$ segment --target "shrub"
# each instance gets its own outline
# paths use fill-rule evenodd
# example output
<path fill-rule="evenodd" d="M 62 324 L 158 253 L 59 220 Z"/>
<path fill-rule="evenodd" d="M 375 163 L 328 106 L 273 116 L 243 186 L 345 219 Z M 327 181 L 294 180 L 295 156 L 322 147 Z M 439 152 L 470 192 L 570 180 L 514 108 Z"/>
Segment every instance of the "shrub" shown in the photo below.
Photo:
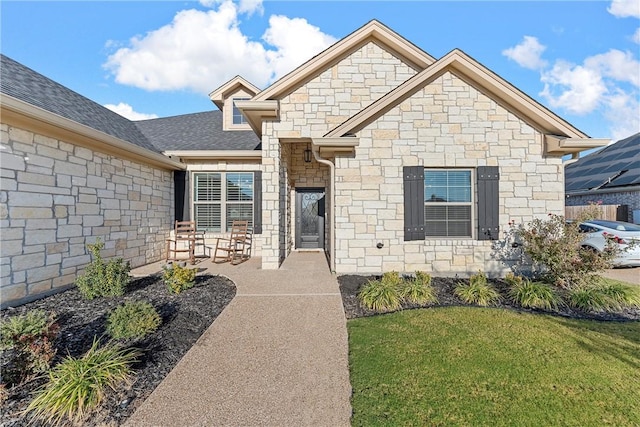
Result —
<path fill-rule="evenodd" d="M 107 320 L 107 331 L 111 337 L 118 339 L 127 338 L 141 338 L 148 334 L 157 330 L 161 323 L 161 319 L 157 311 L 150 303 L 140 301 L 136 302 L 128 302 L 118 307 L 111 312 Z"/>
<path fill-rule="evenodd" d="M 412 279 L 402 281 L 399 288 L 400 297 L 416 304 L 438 303 L 438 301 L 433 288 L 431 285 L 431 276 L 425 272 L 416 271 L 416 277 Z"/>
<path fill-rule="evenodd" d="M 480 271 L 476 274 L 471 276 L 468 283 L 463 282 L 459 282 L 454 291 L 456 295 L 466 303 L 475 304 L 482 306 L 486 306 L 498 302 L 500 298 L 498 292 L 489 285 L 486 275 Z"/>
<path fill-rule="evenodd" d="M 560 300 L 549 285 L 539 282 L 532 282 L 519 276 L 513 276 L 518 277 L 510 287 L 509 292 L 510 297 L 519 305 L 526 308 L 536 308 L 549 310 L 558 306 Z"/>
<path fill-rule="evenodd" d="M 630 307 L 640 307 L 640 292 L 636 287 L 621 284 L 599 283 L 595 285 L 592 285 L 570 290 L 568 298 L 569 303 L 572 307 L 587 311 L 616 311 Z"/>
<path fill-rule="evenodd" d="M 384 274 L 381 280 L 373 280 L 366 283 L 358 294 L 358 297 L 362 304 L 368 308 L 378 311 L 385 311 L 396 310 L 401 306 L 400 298 L 399 286 L 401 279 L 397 272 L 390 272 Z"/>
<path fill-rule="evenodd" d="M 59 424 L 67 420 L 74 423 L 79 423 L 102 402 L 107 388 L 115 389 L 120 382 L 130 382 L 132 373 L 130 364 L 136 361 L 139 354 L 136 350 L 123 349 L 111 343 L 99 348 L 99 341 L 94 339 L 93 345 L 85 355 L 80 358 L 67 357 L 49 372 L 49 381 L 38 391 L 26 411 L 31 413 L 34 421 L 42 420 Z"/>
<path fill-rule="evenodd" d="M 600 216 L 600 208 L 594 205 L 572 222 L 567 222 L 563 216 L 550 214 L 546 220 L 536 219 L 525 225 L 521 225 L 516 229 L 515 234 L 522 243 L 522 249 L 541 273 L 541 277 L 547 282 L 566 289 L 577 288 L 595 284 L 599 279 L 598 273 L 611 267 L 614 257 L 621 251 L 614 242 L 608 242 L 605 250 L 601 252 L 583 249 L 581 245 L 584 235 L 578 227 L 581 222 Z"/>
<path fill-rule="evenodd" d="M 20 383 L 33 375 L 47 371 L 56 352 L 53 343 L 58 333 L 59 329 L 53 314 L 47 315 L 43 310 L 32 310 L 23 315 L 11 317 L 0 322 L 0 347 L 3 353 L 3 381 L 8 384 Z"/>
<path fill-rule="evenodd" d="M 169 267 L 163 267 L 163 280 L 167 285 L 170 292 L 178 294 L 185 290 L 192 288 L 195 283 L 196 270 L 182 267 L 177 264 L 173 264 Z"/>
<path fill-rule="evenodd" d="M 89 244 L 88 248 L 92 255 L 92 260 L 87 267 L 84 274 L 76 278 L 75 282 L 81 294 L 88 299 L 93 299 L 97 297 L 110 296 L 120 296 L 124 294 L 127 285 L 129 281 L 129 276 L 130 266 L 128 262 L 125 263 L 121 258 L 112 259 L 105 263 L 101 256 L 100 252 L 104 247 L 104 243 L 97 239 L 95 244 Z"/>

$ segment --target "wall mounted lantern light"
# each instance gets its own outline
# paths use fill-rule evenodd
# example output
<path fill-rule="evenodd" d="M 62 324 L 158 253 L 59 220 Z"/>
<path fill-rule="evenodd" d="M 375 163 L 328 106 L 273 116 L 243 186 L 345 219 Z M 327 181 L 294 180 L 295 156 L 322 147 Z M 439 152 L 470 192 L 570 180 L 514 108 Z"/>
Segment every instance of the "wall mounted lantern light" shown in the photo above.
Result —
<path fill-rule="evenodd" d="M 306 163 L 310 163 L 311 161 L 311 151 L 307 145 L 307 148 L 305 149 L 303 154 L 304 158 L 304 162 Z"/>

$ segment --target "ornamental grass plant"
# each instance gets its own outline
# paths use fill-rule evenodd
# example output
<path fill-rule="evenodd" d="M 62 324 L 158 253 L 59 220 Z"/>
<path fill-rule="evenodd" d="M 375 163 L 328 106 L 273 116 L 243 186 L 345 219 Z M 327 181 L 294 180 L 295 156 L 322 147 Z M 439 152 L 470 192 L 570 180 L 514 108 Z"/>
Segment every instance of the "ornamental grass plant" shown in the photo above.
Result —
<path fill-rule="evenodd" d="M 104 398 L 108 389 L 114 389 L 120 382 L 131 382 L 132 372 L 130 365 L 136 361 L 139 354 L 137 350 L 124 349 L 112 343 L 101 346 L 99 340 L 94 339 L 93 344 L 86 354 L 79 358 L 67 357 L 49 372 L 49 381 L 37 392 L 35 397 L 28 406 L 26 412 L 31 415 L 32 422 L 42 421 L 58 425 L 69 423 L 80 424 L 101 402 Z"/>
<path fill-rule="evenodd" d="M 541 282 L 533 282 L 525 278 L 511 274 L 506 276 L 505 280 L 509 285 L 509 289 L 508 293 L 510 298 L 517 304 L 525 308 L 532 308 L 549 310 L 557 308 L 562 300 L 554 291 L 553 287 Z"/>
<path fill-rule="evenodd" d="M 474 304 L 482 306 L 487 306 L 499 302 L 500 298 L 499 294 L 488 282 L 487 276 L 481 271 L 471 276 L 468 282 L 459 282 L 455 289 L 454 293 L 464 302 L 470 304 Z"/>

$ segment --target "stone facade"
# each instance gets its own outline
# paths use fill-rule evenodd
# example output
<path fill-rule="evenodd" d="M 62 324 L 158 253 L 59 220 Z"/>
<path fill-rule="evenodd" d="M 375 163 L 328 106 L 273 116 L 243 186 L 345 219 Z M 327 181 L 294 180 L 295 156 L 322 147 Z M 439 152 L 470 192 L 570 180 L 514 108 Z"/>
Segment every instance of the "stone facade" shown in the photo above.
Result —
<path fill-rule="evenodd" d="M 491 242 L 472 239 L 446 238 L 427 238 L 423 241 L 404 242 L 404 208 L 402 167 L 418 165 L 439 168 L 475 168 L 479 166 L 499 166 L 499 198 L 501 230 L 511 220 L 521 223 L 552 213 L 563 214 L 562 159 L 544 156 L 541 134 L 458 77 L 448 72 L 365 128 L 359 134 L 360 142 L 354 159 L 336 158 L 336 269 L 338 273 L 377 273 L 393 270 L 407 272 L 422 270 L 440 275 L 469 274 L 480 270 L 499 275 L 502 268 L 491 256 Z M 380 250 L 376 246 L 378 241 L 384 245 Z"/>
<path fill-rule="evenodd" d="M 55 139 L 24 129 L 1 124 L 1 145 L 0 224 L 2 228 L 1 267 L 2 303 L 32 299 L 35 295 L 51 293 L 70 285 L 91 259 L 86 246 L 99 238 L 106 244 L 102 253 L 105 258 L 117 256 L 129 261 L 133 267 L 162 259 L 173 216 L 173 173 L 88 149 L 82 146 Z"/>
<path fill-rule="evenodd" d="M 277 268 L 292 248 L 294 222 L 290 210 L 292 199 L 292 188 L 289 175 L 290 163 L 294 163 L 303 157 L 289 147 L 283 149 L 281 139 L 297 139 L 321 136 L 416 74 L 415 70 L 373 42 L 366 44 L 279 101 L 280 121 L 263 123 L 263 162 L 264 180 L 268 182 L 263 201 L 263 268 Z M 327 169 L 325 182 L 328 183 L 328 169 L 313 161 L 314 165 Z M 327 191 L 327 201 L 331 198 L 329 185 L 325 184 Z M 327 202 L 327 219 L 332 208 Z M 295 174 L 290 178 L 297 182 Z M 276 221 L 276 212 L 280 212 Z"/>
<path fill-rule="evenodd" d="M 359 143 L 354 156 L 330 158 L 335 164 L 335 196 L 329 195 L 326 222 L 328 227 L 330 215 L 335 215 L 335 267 L 337 273 L 379 273 L 393 270 L 405 272 L 421 270 L 440 275 L 468 275 L 481 270 L 499 276 L 505 269 L 492 256 L 492 242 L 477 240 L 477 229 L 472 238 L 427 238 L 423 241 L 404 241 L 404 223 L 403 166 L 474 169 L 480 166 L 498 166 L 500 174 L 499 191 L 499 218 L 503 231 L 509 221 L 524 222 L 553 213 L 562 214 L 564 205 L 562 157 L 543 155 L 543 135 L 527 123 L 451 72 L 447 72 L 358 132 Z M 263 252 L 263 268 L 276 268 L 292 249 L 295 232 L 295 186 L 319 186 L 330 190 L 329 169 L 318 163 L 300 164 L 307 138 L 320 137 L 414 75 L 416 71 L 374 43 L 369 43 L 326 70 L 279 101 L 280 122 L 263 124 L 263 169 L 269 182 L 265 195 L 263 219 L 266 231 Z"/>

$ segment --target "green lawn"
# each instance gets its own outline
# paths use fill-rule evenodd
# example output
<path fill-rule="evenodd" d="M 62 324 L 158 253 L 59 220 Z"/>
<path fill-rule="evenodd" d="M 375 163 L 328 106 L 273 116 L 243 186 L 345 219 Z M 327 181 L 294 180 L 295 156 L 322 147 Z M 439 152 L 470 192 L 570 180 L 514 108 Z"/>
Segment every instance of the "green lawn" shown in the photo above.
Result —
<path fill-rule="evenodd" d="M 619 323 L 575 320 L 496 309 L 453 307 L 415 310 L 348 321 L 349 351 L 354 426 L 500 425 L 505 426 L 640 426 L 640 322 Z"/>

